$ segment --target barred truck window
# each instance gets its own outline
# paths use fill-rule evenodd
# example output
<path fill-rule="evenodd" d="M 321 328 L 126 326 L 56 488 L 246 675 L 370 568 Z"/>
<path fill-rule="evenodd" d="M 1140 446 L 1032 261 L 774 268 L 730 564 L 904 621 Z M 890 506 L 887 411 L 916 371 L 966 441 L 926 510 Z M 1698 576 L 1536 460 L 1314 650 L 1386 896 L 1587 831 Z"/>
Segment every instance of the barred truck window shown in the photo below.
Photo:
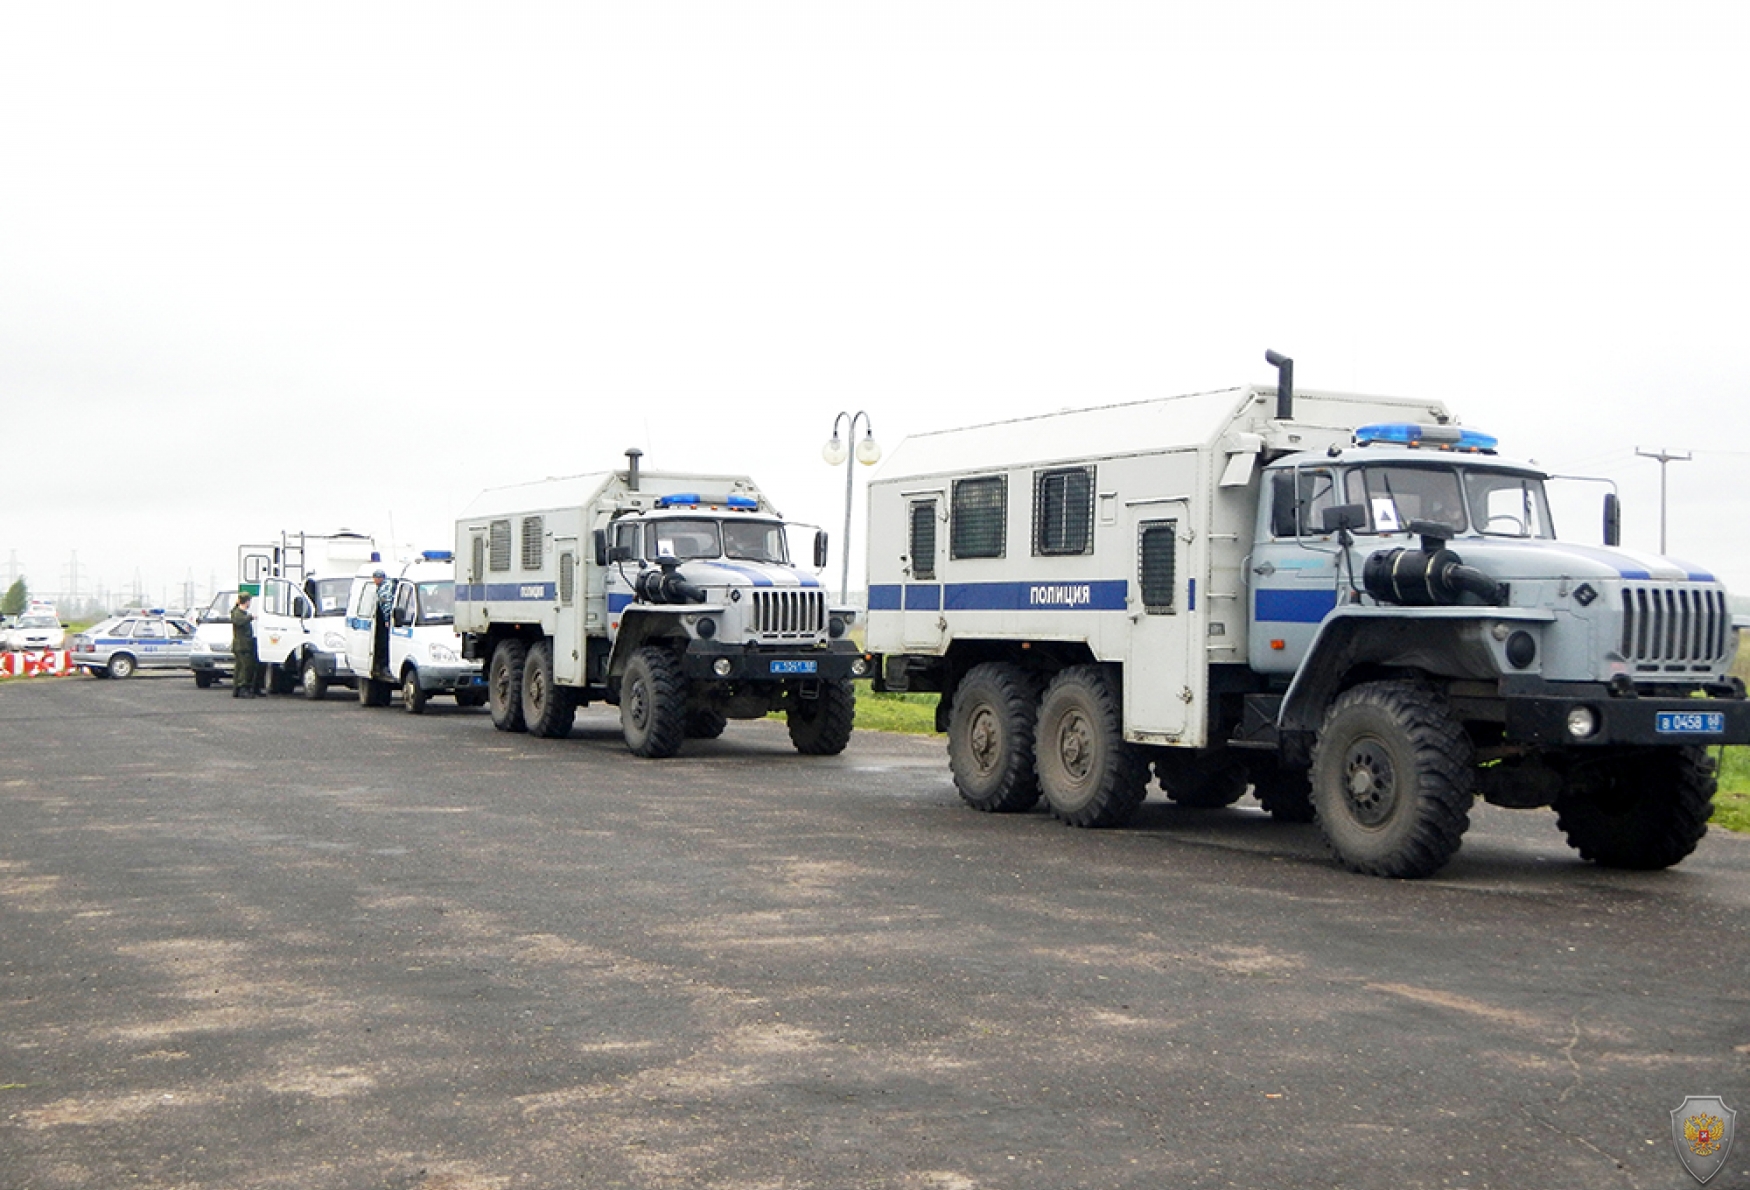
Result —
<path fill-rule="evenodd" d="M 933 500 L 912 502 L 910 508 L 909 552 L 913 578 L 921 580 L 933 579 L 935 575 L 937 516 L 937 502 Z"/>
<path fill-rule="evenodd" d="M 476 532 L 471 537 L 471 556 L 469 578 L 471 582 L 478 583 L 484 573 L 485 545 L 485 539 Z"/>
<path fill-rule="evenodd" d="M 509 519 L 490 521 L 489 530 L 489 569 L 494 572 L 502 572 L 510 570 L 511 556 L 511 527 Z"/>
<path fill-rule="evenodd" d="M 1139 584 L 1145 611 L 1151 613 L 1170 613 L 1174 611 L 1175 591 L 1177 522 L 1172 520 L 1143 523 L 1140 527 L 1139 544 Z"/>
<path fill-rule="evenodd" d="M 559 560 L 559 592 L 562 605 L 569 606 L 575 602 L 575 555 L 568 551 L 561 553 Z"/>
<path fill-rule="evenodd" d="M 1005 557 L 1006 509 L 1006 476 L 991 476 L 954 481 L 952 486 L 951 505 L 950 551 L 952 559 Z"/>
<path fill-rule="evenodd" d="M 1038 556 L 1084 555 L 1093 552 L 1093 492 L 1095 481 L 1095 467 L 1087 466 L 1036 472 L 1034 486 L 1034 532 L 1033 553 Z"/>
<path fill-rule="evenodd" d="M 521 562 L 523 570 L 539 570 L 543 563 L 543 550 L 544 518 L 540 516 L 531 516 L 522 518 L 521 531 Z"/>

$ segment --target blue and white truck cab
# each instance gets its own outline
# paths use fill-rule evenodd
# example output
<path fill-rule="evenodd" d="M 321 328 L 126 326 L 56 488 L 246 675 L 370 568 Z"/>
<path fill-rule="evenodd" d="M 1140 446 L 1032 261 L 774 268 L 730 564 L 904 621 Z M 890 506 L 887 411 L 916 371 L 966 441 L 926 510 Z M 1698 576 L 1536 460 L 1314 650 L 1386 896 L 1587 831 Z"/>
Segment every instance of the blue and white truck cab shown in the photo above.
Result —
<path fill-rule="evenodd" d="M 1555 807 L 1559 827 L 1582 857 L 1610 866 L 1658 869 L 1681 861 L 1705 833 L 1715 782 L 1707 746 L 1750 743 L 1750 702 L 1731 670 L 1737 644 L 1724 586 L 1701 567 L 1620 548 L 1615 496 L 1606 497 L 1600 546 L 1557 537 L 1541 468 L 1497 455 L 1495 439 L 1460 426 L 1439 402 L 1293 390 L 1291 362 L 1275 356 L 1280 384 L 1097 408 L 921 436 L 902 443 L 870 490 L 868 647 L 878 655 L 877 689 L 941 691 L 937 726 L 948 733 L 950 767 L 962 797 L 980 810 L 1017 811 L 1044 799 L 1058 818 L 1087 827 L 1123 822 L 1146 795 L 1150 767 L 1166 795 L 1184 807 L 1228 806 L 1249 789 L 1277 817 L 1317 821 L 1337 859 L 1357 872 L 1423 877 L 1457 852 L 1474 798 L 1513 808 Z"/>
<path fill-rule="evenodd" d="M 432 694 L 452 694 L 461 707 L 483 706 L 487 694 L 478 663 L 465 658 L 455 624 L 455 591 L 453 557 L 448 550 L 432 550 L 405 564 L 373 562 L 361 566 L 352 580 L 345 622 L 346 658 L 357 682 L 359 702 L 366 707 L 387 706 L 398 688 L 408 713 L 423 713 Z"/>

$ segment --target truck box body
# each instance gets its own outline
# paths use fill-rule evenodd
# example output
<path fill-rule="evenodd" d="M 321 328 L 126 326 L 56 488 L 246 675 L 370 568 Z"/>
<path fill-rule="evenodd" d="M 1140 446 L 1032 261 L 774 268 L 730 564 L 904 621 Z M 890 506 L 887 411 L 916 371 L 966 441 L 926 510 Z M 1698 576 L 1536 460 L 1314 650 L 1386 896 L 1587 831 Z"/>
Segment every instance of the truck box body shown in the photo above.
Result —
<path fill-rule="evenodd" d="M 1126 739 L 1199 748 L 1207 744 L 1210 665 L 1245 664 L 1252 605 L 1245 567 L 1252 545 L 1261 451 L 1316 450 L 1351 440 L 1353 426 L 1371 421 L 1439 419 L 1446 413 L 1437 402 L 1297 392 L 1291 423 L 1274 419 L 1276 391 L 1249 387 L 1048 415 L 907 438 L 870 486 L 868 649 L 882 655 L 943 655 L 956 639 L 1079 642 L 1100 661 L 1124 661 Z M 974 524 L 969 510 L 956 543 L 952 511 L 957 485 L 963 505 L 1000 491 L 1000 520 Z M 933 564 L 921 575 L 915 551 L 925 544 L 924 516 L 935 526 Z M 1074 523 L 1048 523 L 1037 515 L 1044 509 L 1081 518 Z M 1311 626 L 1285 619 L 1282 631 L 1310 637 Z M 1293 608 L 1270 602 L 1263 615 L 1295 615 Z"/>

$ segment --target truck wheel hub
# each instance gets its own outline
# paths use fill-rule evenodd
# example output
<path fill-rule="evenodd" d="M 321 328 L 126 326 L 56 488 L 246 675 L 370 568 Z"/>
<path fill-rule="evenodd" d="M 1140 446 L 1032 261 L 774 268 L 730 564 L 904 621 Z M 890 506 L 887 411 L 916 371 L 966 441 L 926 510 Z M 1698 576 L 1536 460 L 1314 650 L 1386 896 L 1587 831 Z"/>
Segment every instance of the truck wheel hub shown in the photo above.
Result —
<path fill-rule="evenodd" d="M 969 741 L 972 757 L 980 773 L 988 773 L 994 766 L 999 748 L 999 736 L 992 711 L 987 707 L 980 707 L 974 714 L 969 735 Z"/>
<path fill-rule="evenodd" d="M 1378 826 L 1388 818 L 1395 803 L 1395 780 L 1390 757 L 1376 741 L 1363 741 L 1353 746 L 1347 755 L 1345 795 L 1350 812 L 1358 823 L 1365 826 Z"/>

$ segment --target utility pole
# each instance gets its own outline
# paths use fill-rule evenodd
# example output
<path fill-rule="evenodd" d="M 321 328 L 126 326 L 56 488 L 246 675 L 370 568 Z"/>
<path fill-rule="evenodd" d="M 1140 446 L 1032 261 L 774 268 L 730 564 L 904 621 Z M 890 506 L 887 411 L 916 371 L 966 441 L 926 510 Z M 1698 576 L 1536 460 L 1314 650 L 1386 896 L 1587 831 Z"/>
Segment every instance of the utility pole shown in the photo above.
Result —
<path fill-rule="evenodd" d="M 1661 466 L 1660 505 L 1660 555 L 1666 555 L 1667 548 L 1667 464 L 1674 461 L 1692 461 L 1692 451 L 1681 455 L 1671 454 L 1664 450 L 1657 452 L 1644 451 L 1637 447 L 1635 451 L 1637 456 L 1650 458 L 1659 462 Z"/>

